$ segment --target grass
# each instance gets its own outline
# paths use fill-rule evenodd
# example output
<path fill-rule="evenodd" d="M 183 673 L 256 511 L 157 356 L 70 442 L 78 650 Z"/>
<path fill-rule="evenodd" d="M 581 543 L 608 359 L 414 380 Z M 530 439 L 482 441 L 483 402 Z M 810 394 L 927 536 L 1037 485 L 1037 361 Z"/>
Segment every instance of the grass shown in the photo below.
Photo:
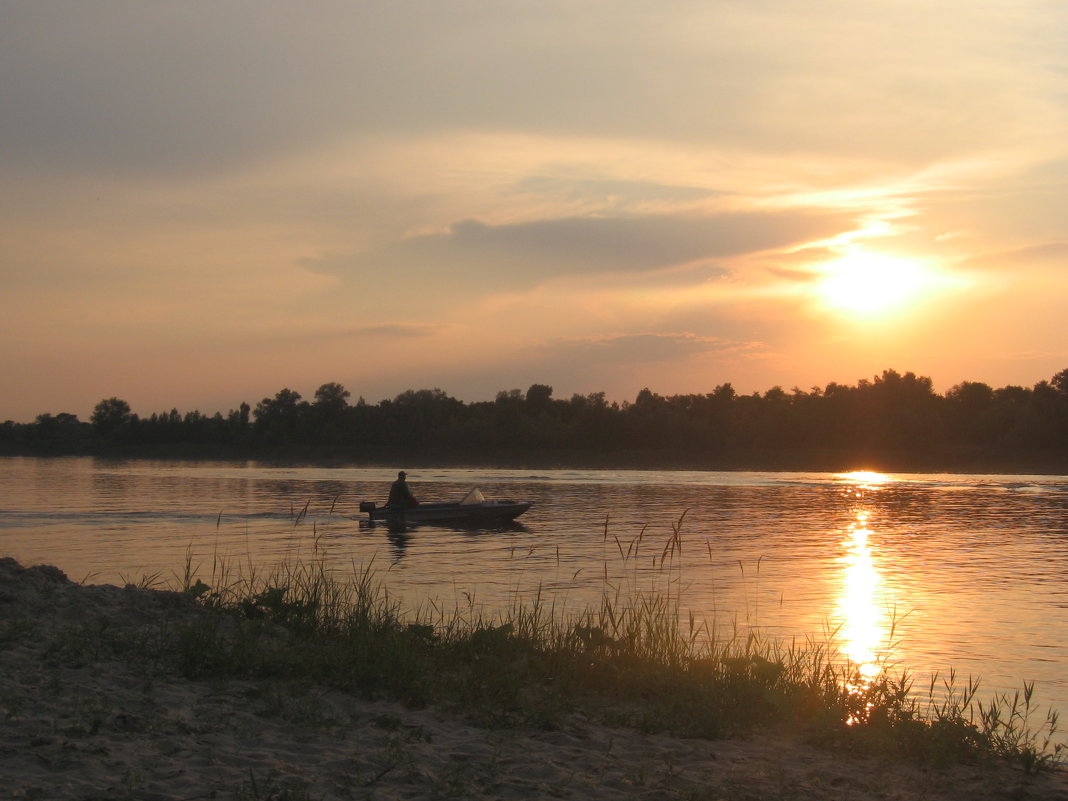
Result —
<path fill-rule="evenodd" d="M 489 727 L 558 727 L 575 713 L 606 723 L 683 736 L 722 738 L 765 728 L 791 727 L 817 743 L 851 752 L 889 754 L 926 765 L 941 766 L 998 757 L 1034 773 L 1062 762 L 1055 712 L 1040 715 L 1033 702 L 1033 684 L 1011 697 L 999 696 L 986 703 L 976 701 L 978 683 L 959 685 L 953 673 L 918 691 L 907 673 L 864 679 L 857 666 L 839 660 L 833 638 L 786 645 L 735 632 L 718 632 L 682 612 L 678 554 L 682 549 L 681 518 L 663 547 L 655 546 L 662 581 L 644 586 L 606 582 L 599 605 L 580 614 L 566 614 L 547 606 L 538 592 L 490 619 L 473 610 L 447 612 L 435 606 L 408 616 L 377 579 L 372 564 L 340 572 L 321 555 L 288 561 L 268 572 L 239 572 L 215 559 L 210 576 L 201 577 L 188 558 L 178 583 L 210 612 L 174 630 L 168 639 L 178 669 L 188 678 L 278 678 L 304 686 L 330 687 L 369 697 L 392 696 L 414 706 L 435 705 L 456 710 Z M 636 554 L 644 533 L 629 544 L 614 542 L 625 562 Z M 251 787 L 249 797 L 291 797 Z"/>

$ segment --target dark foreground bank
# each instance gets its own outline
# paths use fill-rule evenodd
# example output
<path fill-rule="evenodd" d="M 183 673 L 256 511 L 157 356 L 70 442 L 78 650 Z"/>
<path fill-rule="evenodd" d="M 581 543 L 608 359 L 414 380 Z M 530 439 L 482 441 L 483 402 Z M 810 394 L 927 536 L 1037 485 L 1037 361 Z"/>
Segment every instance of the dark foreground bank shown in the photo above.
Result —
<path fill-rule="evenodd" d="M 232 595 L 192 580 L 188 592 L 76 585 L 51 566 L 25 568 L 7 558 L 0 561 L 0 713 L 3 717 L 0 763 L 5 797 L 52 799 L 348 799 L 352 798 L 801 799 L 1043 799 L 1068 799 L 1068 775 L 1053 767 L 1031 775 L 1019 764 L 980 749 L 943 760 L 945 747 L 922 758 L 868 750 L 825 720 L 827 706 L 810 709 L 811 720 L 746 727 L 739 718 L 728 718 L 716 738 L 672 736 L 667 730 L 715 724 L 693 709 L 658 706 L 657 697 L 680 691 L 678 676 L 603 640 L 610 634 L 594 624 L 577 630 L 586 644 L 555 643 L 565 653 L 583 652 L 594 671 L 588 693 L 575 700 L 540 672 L 548 658 L 529 642 L 531 620 L 448 633 L 398 621 L 366 580 L 358 579 L 343 598 L 337 585 L 313 585 L 290 571 L 294 584 L 282 593 L 277 582 Z M 738 671 L 743 692 L 760 686 L 773 695 L 775 669 L 754 661 L 723 666 Z M 424 680 L 413 661 L 436 665 L 441 682 Z M 561 661 L 554 668 L 562 685 L 576 680 Z M 527 679 L 515 686 L 495 668 Z M 616 692 L 629 681 L 629 704 Z M 343 620 L 335 613 L 342 608 L 358 615 Z M 411 676 L 396 675 L 402 664 L 410 664 Z"/>

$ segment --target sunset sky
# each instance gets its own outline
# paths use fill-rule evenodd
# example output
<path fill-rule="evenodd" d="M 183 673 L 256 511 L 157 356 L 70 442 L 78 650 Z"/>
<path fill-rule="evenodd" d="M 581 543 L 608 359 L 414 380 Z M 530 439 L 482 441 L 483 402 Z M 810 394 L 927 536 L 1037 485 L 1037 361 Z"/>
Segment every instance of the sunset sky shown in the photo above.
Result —
<path fill-rule="evenodd" d="M 66 411 L 87 419 L 97 400 L 118 395 L 142 415 L 170 409 L 224 412 L 290 387 L 310 399 L 320 384 L 336 381 L 373 404 L 407 389 L 438 388 L 465 401 L 492 400 L 498 390 L 550 383 L 557 398 L 603 390 L 612 401 L 633 400 L 643 386 L 663 394 L 706 392 L 728 381 L 740 392 L 854 382 L 889 368 L 931 376 L 939 393 L 963 380 L 1030 386 L 1068 367 L 1068 4 L 1060 0 L 735 0 L 272 2 L 0 1 L 0 421 Z"/>

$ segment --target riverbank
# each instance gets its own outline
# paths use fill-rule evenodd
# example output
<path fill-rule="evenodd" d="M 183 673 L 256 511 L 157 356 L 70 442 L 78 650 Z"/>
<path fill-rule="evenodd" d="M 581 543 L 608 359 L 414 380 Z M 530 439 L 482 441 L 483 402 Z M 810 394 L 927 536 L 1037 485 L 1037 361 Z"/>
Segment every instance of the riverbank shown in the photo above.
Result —
<path fill-rule="evenodd" d="M 163 655 L 189 622 L 202 621 L 207 612 L 187 593 L 73 584 L 54 567 L 24 568 L 6 558 L 0 561 L 0 706 L 4 721 L 0 763 L 8 797 L 22 799 L 248 799 L 447 798 L 836 799 L 981 801 L 1068 798 L 1068 774 L 1059 769 L 1031 775 L 998 760 L 936 768 L 878 756 L 859 756 L 809 744 L 797 730 L 771 729 L 720 740 L 674 737 L 596 723 L 590 716 L 574 712 L 547 729 L 522 724 L 488 727 L 459 712 L 365 696 L 287 677 L 189 679 Z"/>

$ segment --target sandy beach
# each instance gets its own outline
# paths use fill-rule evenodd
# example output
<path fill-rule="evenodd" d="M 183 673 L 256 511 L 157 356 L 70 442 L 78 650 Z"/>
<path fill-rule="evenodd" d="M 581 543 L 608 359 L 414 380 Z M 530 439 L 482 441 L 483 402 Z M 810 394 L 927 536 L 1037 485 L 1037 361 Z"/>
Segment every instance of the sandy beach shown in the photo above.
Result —
<path fill-rule="evenodd" d="M 1002 763 L 927 769 L 876 758 L 855 758 L 814 747 L 787 733 L 761 733 L 744 739 L 720 741 L 682 739 L 600 726 L 576 716 L 557 731 L 483 729 L 442 710 L 409 708 L 387 700 L 369 701 L 328 689 L 261 681 L 189 681 L 165 664 L 117 659 L 110 642 L 165 636 L 177 620 L 203 613 L 191 598 L 175 592 L 74 584 L 53 566 L 22 567 L 9 558 L 0 561 L 0 798 L 171 801 L 199 799 L 707 799 L 882 799 L 895 801 L 1068 799 L 1068 774 L 1062 769 L 1031 776 Z"/>

